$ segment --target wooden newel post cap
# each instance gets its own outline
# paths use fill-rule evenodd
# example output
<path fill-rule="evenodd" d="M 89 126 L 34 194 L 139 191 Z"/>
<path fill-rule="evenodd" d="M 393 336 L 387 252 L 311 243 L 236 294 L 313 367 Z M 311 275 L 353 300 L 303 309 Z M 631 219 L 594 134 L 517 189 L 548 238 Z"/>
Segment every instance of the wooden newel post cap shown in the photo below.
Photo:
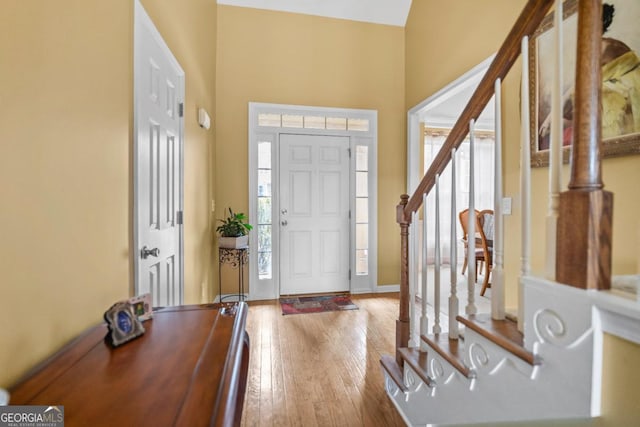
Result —
<path fill-rule="evenodd" d="M 400 203 L 397 205 L 396 210 L 396 219 L 398 224 L 409 224 L 410 220 L 405 216 L 405 208 L 408 203 L 409 197 L 410 196 L 406 194 L 402 194 L 400 198 L 401 198 Z"/>

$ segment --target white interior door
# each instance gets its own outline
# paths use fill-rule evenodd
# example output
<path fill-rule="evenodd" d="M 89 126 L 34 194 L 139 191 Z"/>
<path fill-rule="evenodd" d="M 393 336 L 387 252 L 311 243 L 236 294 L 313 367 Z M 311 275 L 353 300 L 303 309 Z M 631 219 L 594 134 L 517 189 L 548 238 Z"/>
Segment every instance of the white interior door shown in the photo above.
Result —
<path fill-rule="evenodd" d="M 322 292 L 349 291 L 349 137 L 309 135 L 281 135 L 279 145 L 280 177 L 279 181 L 280 201 L 280 293 L 287 294 L 322 293 Z"/>
<path fill-rule="evenodd" d="M 183 140 L 183 126 L 182 109 L 184 93 L 184 73 L 141 6 L 136 1 L 135 48 L 134 58 L 135 122 L 135 222 L 136 294 L 151 293 L 154 306 L 179 305 L 183 302 L 182 276 L 182 228 L 181 209 L 182 177 L 181 156 Z"/>

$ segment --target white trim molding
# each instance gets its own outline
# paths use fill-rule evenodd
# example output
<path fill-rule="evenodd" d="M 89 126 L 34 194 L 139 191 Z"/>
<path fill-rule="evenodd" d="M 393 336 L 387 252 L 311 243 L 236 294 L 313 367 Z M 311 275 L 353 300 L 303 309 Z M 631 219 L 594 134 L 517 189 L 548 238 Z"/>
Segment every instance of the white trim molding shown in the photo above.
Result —
<path fill-rule="evenodd" d="M 434 108 L 473 85 L 477 85 L 495 57 L 494 54 L 462 75 L 460 77 L 410 109 L 407 114 L 407 187 L 408 195 L 414 193 L 423 175 L 421 168 L 421 159 L 420 155 L 423 139 L 420 133 L 420 124 L 426 111 Z M 441 123 L 442 126 L 452 126 L 456 123 Z"/>

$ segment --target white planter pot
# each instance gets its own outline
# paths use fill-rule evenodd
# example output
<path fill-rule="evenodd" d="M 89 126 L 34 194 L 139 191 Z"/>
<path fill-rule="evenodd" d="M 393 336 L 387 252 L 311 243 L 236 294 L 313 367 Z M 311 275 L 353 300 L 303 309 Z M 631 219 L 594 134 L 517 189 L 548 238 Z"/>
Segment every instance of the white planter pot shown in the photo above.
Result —
<path fill-rule="evenodd" d="M 239 248 L 243 248 L 248 246 L 248 241 L 249 235 L 237 237 L 219 237 L 218 242 L 218 246 L 221 248 L 229 248 L 234 249 Z"/>

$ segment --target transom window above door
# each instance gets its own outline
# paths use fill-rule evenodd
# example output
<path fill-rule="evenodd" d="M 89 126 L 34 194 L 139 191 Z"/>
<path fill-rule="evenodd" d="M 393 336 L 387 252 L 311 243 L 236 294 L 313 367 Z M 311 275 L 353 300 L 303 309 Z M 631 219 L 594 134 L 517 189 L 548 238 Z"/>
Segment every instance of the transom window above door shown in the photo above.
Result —
<path fill-rule="evenodd" d="M 334 117 L 323 115 L 282 114 L 272 113 L 260 113 L 258 116 L 258 126 L 263 127 L 276 127 L 306 129 L 316 129 L 338 130 L 360 132 L 369 132 L 370 120 L 365 118 L 349 117 Z"/>

